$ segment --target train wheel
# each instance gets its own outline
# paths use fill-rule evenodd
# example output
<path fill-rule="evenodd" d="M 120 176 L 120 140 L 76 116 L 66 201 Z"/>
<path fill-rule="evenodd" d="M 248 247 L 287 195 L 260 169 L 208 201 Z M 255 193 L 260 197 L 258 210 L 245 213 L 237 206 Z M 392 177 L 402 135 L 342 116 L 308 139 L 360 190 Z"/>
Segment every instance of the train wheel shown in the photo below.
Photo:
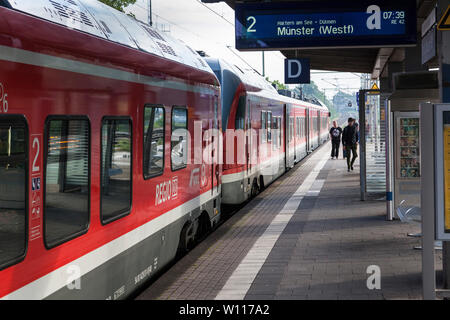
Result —
<path fill-rule="evenodd" d="M 211 228 L 211 226 L 209 216 L 207 212 L 203 212 L 199 218 L 198 221 L 198 226 L 196 234 L 196 239 L 200 241 L 201 240 L 210 232 Z"/>
<path fill-rule="evenodd" d="M 251 196 L 252 198 L 256 197 L 259 192 L 259 188 L 256 177 L 253 181 L 253 182 L 251 190 Z"/>
<path fill-rule="evenodd" d="M 263 176 L 260 176 L 260 180 L 259 189 L 260 192 L 264 190 L 265 186 L 264 188 L 264 181 Z"/>
<path fill-rule="evenodd" d="M 189 222 L 187 222 L 183 227 L 183 228 L 180 234 L 180 239 L 178 247 L 177 252 L 180 255 L 187 253 L 190 249 L 195 240 L 194 225 L 193 223 Z"/>

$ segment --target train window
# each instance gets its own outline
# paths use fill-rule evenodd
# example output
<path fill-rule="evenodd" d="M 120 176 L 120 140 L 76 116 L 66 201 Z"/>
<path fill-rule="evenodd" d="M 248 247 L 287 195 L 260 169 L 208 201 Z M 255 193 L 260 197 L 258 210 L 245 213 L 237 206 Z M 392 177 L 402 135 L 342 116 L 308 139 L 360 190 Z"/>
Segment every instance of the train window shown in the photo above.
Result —
<path fill-rule="evenodd" d="M 144 171 L 144 178 L 147 179 L 163 174 L 164 168 L 164 150 L 165 128 L 165 109 L 161 106 L 146 106 L 144 112 L 144 161 L 143 165 Z"/>
<path fill-rule="evenodd" d="M 289 117 L 289 142 L 293 140 L 292 139 L 294 134 L 294 119 L 293 117 Z"/>
<path fill-rule="evenodd" d="M 47 144 L 45 162 L 45 195 L 44 230 L 46 246 L 51 248 L 80 235 L 87 231 L 89 224 L 90 190 L 90 125 L 87 119 L 80 117 L 50 117 L 46 123 L 46 134 Z"/>
<path fill-rule="evenodd" d="M 300 120 L 300 137 L 303 137 L 305 134 L 305 118 L 301 117 Z"/>
<path fill-rule="evenodd" d="M 281 117 L 278 117 L 277 122 L 278 120 L 278 124 L 277 126 L 279 130 L 278 133 L 279 131 L 279 148 L 281 147 L 282 141 L 282 136 L 281 121 Z"/>
<path fill-rule="evenodd" d="M 188 127 L 188 113 L 186 107 L 174 107 L 172 110 L 172 120 L 171 124 L 172 128 L 171 141 L 171 165 L 172 171 L 181 169 L 187 167 L 188 145 L 187 141 L 188 135 L 187 131 Z"/>
<path fill-rule="evenodd" d="M 277 140 L 278 142 L 277 135 L 276 125 L 277 123 L 277 118 L 278 117 L 274 116 L 272 118 L 271 130 L 272 128 L 272 133 L 274 137 L 272 145 L 272 150 L 276 150 L 277 146 Z"/>
<path fill-rule="evenodd" d="M 275 150 L 279 147 L 278 144 L 279 138 L 278 140 L 279 135 L 278 124 L 278 117 L 274 116 L 273 119 L 272 129 L 275 131 L 273 131 L 274 139 L 272 145 L 272 149 Z"/>
<path fill-rule="evenodd" d="M 105 117 L 102 122 L 101 141 L 101 218 L 103 224 L 109 223 L 128 214 L 131 210 L 132 184 L 132 175 L 131 171 L 132 165 L 132 126 L 130 118 L 110 117 Z"/>
<path fill-rule="evenodd" d="M 298 120 L 298 136 L 301 137 L 302 137 L 302 127 L 303 129 L 302 120 L 303 120 L 302 117 L 299 117 Z"/>
<path fill-rule="evenodd" d="M 0 121 L 0 221 L 0 269 L 21 261 L 25 255 L 27 238 L 27 180 L 28 157 L 27 126 L 24 120 L 16 117 L 7 117 L 1 116 Z"/>
<path fill-rule="evenodd" d="M 267 130 L 266 132 L 267 126 L 267 112 L 263 111 L 261 113 L 261 142 L 263 143 L 267 142 Z"/>
<path fill-rule="evenodd" d="M 306 137 L 306 117 L 303 117 L 302 120 L 302 136 L 305 137 Z"/>
<path fill-rule="evenodd" d="M 245 125 L 245 114 L 246 98 L 245 96 L 241 96 L 239 99 L 238 106 L 236 111 L 235 122 L 235 128 L 236 130 L 241 129 L 243 130 Z"/>
<path fill-rule="evenodd" d="M 267 112 L 267 141 L 270 142 L 272 141 L 272 134 L 271 130 L 272 124 L 272 112 L 268 111 L 270 112 Z"/>
<path fill-rule="evenodd" d="M 306 137 L 307 135 L 307 119 L 308 118 L 304 117 L 303 122 L 303 136 Z"/>
<path fill-rule="evenodd" d="M 302 117 L 300 117 L 299 120 L 299 136 L 302 137 L 303 137 L 304 130 L 303 127 L 304 118 Z"/>

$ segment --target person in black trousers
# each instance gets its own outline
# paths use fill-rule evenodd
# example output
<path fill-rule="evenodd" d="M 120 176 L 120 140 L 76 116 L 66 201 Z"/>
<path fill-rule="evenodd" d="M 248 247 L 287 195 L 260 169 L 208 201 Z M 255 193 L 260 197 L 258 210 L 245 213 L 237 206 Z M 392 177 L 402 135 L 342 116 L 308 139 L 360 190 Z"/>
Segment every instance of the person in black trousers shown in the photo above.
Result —
<path fill-rule="evenodd" d="M 329 134 L 330 134 L 332 144 L 331 159 L 338 159 L 340 143 L 341 138 L 342 130 L 341 128 L 337 126 L 337 122 L 333 120 L 333 126 L 330 130 Z"/>
<path fill-rule="evenodd" d="M 342 136 L 342 142 L 346 152 L 348 171 L 349 172 L 354 169 L 353 166 L 356 159 L 358 157 L 357 152 L 358 138 L 359 134 L 357 128 L 355 124 L 355 120 L 349 117 L 348 121 L 348 125 L 344 128 Z"/>

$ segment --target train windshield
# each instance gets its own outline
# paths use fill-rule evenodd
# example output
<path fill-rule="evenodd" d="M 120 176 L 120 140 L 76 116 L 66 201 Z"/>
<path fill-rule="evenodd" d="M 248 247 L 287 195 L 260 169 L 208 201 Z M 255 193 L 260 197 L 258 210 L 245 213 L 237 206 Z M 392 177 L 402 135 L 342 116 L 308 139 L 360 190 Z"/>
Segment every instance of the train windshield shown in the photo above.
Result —
<path fill-rule="evenodd" d="M 0 120 L 0 188 L 1 192 L 0 199 L 0 266 L 11 263 L 19 258 L 25 253 L 26 243 L 26 185 L 27 151 L 27 136 L 25 124 L 20 121 Z"/>

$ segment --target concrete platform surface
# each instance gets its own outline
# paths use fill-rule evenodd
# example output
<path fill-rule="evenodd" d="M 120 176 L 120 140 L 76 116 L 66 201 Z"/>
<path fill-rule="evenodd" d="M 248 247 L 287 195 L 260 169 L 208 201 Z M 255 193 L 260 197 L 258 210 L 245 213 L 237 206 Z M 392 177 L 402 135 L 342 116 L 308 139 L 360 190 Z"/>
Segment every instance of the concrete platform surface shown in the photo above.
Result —
<path fill-rule="evenodd" d="M 359 166 L 355 166 L 355 171 L 348 173 L 345 160 L 329 160 L 330 148 L 329 142 L 298 164 L 235 214 L 142 292 L 136 299 L 259 299 L 421 299 L 421 251 L 412 248 L 420 244 L 420 238 L 410 238 L 405 235 L 420 231 L 420 226 L 385 220 L 386 206 L 383 200 L 369 200 L 361 203 L 359 196 Z M 376 276 L 378 270 L 380 275 L 378 283 Z"/>

